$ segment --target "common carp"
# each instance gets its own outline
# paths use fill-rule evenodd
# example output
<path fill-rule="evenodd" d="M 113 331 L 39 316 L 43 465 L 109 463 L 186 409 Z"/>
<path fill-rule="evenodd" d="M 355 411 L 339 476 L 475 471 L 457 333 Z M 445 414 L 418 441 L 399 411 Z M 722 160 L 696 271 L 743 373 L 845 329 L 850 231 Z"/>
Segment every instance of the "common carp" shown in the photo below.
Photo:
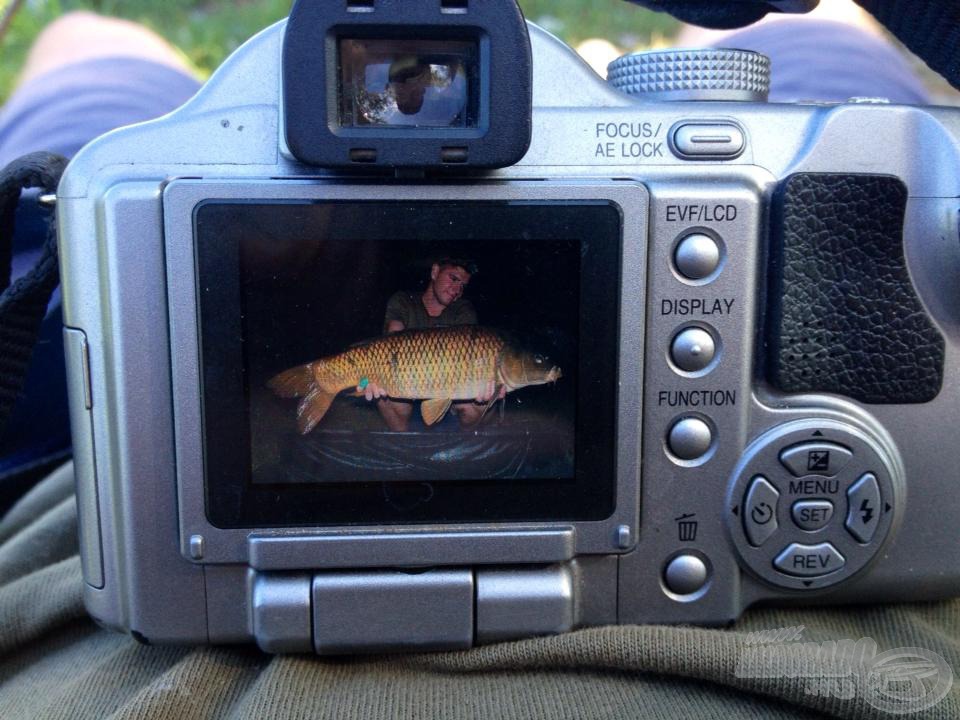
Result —
<path fill-rule="evenodd" d="M 561 377 L 561 369 L 549 363 L 544 357 L 515 349 L 493 330 L 477 326 L 453 326 L 447 327 L 402 331 L 361 343 L 339 353 L 282 372 L 268 381 L 268 387 L 282 398 L 301 398 L 297 411 L 298 428 L 302 434 L 309 433 L 325 415 L 337 394 L 352 387 L 356 392 L 372 382 L 384 389 L 390 398 L 414 400 L 422 399 L 421 412 L 425 424 L 431 425 L 441 420 L 454 400 L 469 400 L 480 396 L 491 382 L 509 392 L 531 385 L 539 385 L 555 381 Z"/>

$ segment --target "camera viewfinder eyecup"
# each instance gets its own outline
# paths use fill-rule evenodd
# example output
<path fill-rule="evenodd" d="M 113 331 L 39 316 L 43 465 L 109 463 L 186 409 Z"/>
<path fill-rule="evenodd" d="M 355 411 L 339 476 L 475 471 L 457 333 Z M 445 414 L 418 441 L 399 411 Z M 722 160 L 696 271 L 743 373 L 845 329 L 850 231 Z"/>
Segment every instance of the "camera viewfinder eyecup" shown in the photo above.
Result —
<path fill-rule="evenodd" d="M 289 152 L 303 164 L 333 168 L 442 168 L 457 172 L 472 168 L 497 168 L 515 164 L 525 155 L 531 139 L 532 71 L 530 42 L 522 13 L 514 0 L 403 2 L 399 0 L 349 0 L 337 3 L 297 0 L 291 12 L 283 42 L 282 73 L 284 133 Z"/>

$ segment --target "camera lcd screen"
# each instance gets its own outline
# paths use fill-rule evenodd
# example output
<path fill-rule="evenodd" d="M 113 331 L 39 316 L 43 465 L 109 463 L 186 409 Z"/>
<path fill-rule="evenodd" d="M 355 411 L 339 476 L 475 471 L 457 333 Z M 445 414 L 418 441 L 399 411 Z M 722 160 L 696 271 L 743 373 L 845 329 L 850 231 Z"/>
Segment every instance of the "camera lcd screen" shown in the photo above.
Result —
<path fill-rule="evenodd" d="M 617 325 L 619 312 L 620 214 L 610 203 L 423 202 L 207 203 L 198 207 L 195 218 L 199 292 L 208 518 L 218 526 L 571 519 L 602 519 L 614 506 Z"/>
<path fill-rule="evenodd" d="M 479 116 L 478 43 L 474 40 L 435 40 L 339 38 L 338 46 L 340 125 L 345 128 L 375 127 L 380 128 L 476 128 Z"/>

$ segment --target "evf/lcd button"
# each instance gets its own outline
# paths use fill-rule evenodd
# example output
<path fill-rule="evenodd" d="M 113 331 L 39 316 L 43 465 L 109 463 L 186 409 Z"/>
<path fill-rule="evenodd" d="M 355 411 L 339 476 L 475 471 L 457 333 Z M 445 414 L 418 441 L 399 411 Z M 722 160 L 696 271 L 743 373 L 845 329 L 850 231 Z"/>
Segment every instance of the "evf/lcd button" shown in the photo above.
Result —
<path fill-rule="evenodd" d="M 678 333 L 673 339 L 670 349 L 670 357 L 676 367 L 685 372 L 698 372 L 708 367 L 712 362 L 716 354 L 716 344 L 711 333 L 699 327 L 689 327 Z"/>
<path fill-rule="evenodd" d="M 704 233 L 692 233 L 680 240 L 674 253 L 674 263 L 677 270 L 683 277 L 692 280 L 701 280 L 710 276 L 716 271 L 721 259 L 721 252 L 717 242 L 714 238 Z"/>

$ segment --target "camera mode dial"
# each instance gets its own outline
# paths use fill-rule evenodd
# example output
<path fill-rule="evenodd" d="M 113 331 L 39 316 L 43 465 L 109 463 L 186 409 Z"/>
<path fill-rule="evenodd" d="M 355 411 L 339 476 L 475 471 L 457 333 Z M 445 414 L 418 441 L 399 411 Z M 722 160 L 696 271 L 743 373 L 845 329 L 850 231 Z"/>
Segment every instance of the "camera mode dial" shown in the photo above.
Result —
<path fill-rule="evenodd" d="M 670 101 L 736 101 L 763 102 L 767 99 L 770 83 L 770 59 L 762 54 L 745 50 L 708 48 L 704 49 L 680 49 L 634 53 L 622 56 L 608 65 L 608 81 L 615 88 L 628 94 L 641 96 L 646 99 Z"/>

